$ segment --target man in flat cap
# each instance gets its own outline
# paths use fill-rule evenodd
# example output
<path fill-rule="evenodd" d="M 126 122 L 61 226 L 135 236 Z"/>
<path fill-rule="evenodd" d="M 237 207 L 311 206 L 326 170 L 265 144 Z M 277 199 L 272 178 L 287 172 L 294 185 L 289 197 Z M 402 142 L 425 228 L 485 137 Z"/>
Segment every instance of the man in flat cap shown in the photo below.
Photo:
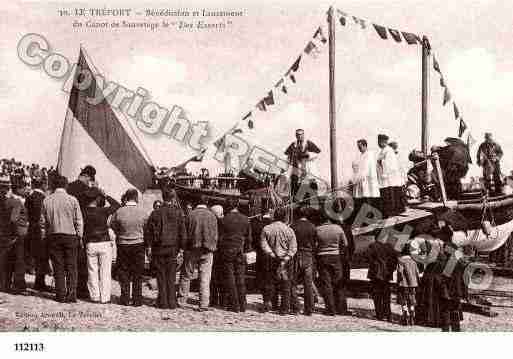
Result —
<path fill-rule="evenodd" d="M 95 181 L 96 170 L 93 166 L 87 165 L 80 172 L 78 179 L 68 185 L 67 189 L 67 193 L 75 197 L 79 202 L 82 214 L 88 204 L 88 200 L 86 194 Z M 77 262 L 78 277 L 77 280 L 77 297 L 81 299 L 90 299 L 87 283 L 88 279 L 87 258 L 85 248 L 81 247 L 78 251 Z"/>
<path fill-rule="evenodd" d="M 389 136 L 382 134 L 378 134 L 378 145 L 381 150 L 378 154 L 377 158 L 378 178 L 380 185 L 380 191 L 383 204 L 382 213 L 383 211 L 383 217 L 386 218 L 397 215 L 404 211 L 404 204 L 402 188 L 403 184 L 403 178 L 399 159 L 393 148 L 388 145 Z"/>
<path fill-rule="evenodd" d="M 485 135 L 485 140 L 479 147 L 477 154 L 477 164 L 483 168 L 483 175 L 485 182 L 486 188 L 495 193 L 501 193 L 502 185 L 500 162 L 503 156 L 503 152 L 501 146 L 496 142 L 493 139 L 492 133 L 488 132 Z"/>

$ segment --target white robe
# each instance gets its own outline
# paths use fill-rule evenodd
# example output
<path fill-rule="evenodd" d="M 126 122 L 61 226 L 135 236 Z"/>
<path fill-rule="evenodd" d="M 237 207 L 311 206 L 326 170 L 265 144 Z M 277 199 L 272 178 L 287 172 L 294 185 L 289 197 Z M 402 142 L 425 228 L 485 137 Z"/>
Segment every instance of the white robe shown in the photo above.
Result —
<path fill-rule="evenodd" d="M 385 146 L 379 153 L 377 159 L 378 177 L 380 188 L 394 187 L 398 187 L 404 184 L 401 166 L 398 157 L 394 151 L 390 146 Z"/>
<path fill-rule="evenodd" d="M 380 197 L 379 185 L 378 181 L 376 161 L 374 153 L 367 151 L 361 154 L 356 167 L 355 176 L 353 180 L 355 184 L 354 191 L 354 198 L 376 198 Z"/>

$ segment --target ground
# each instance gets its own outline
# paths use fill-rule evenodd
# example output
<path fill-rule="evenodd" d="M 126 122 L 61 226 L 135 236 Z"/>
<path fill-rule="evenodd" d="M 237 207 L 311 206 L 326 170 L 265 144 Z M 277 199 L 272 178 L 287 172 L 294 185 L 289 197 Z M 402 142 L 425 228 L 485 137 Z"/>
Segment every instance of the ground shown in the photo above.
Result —
<path fill-rule="evenodd" d="M 126 307 L 116 304 L 101 305 L 83 301 L 73 304 L 63 304 L 55 302 L 51 293 L 40 294 L 32 291 L 30 296 L 17 296 L 0 293 L 0 331 L 193 331 L 366 331 L 383 331 L 387 332 L 404 331 L 436 331 L 436 329 L 420 327 L 404 327 L 398 324 L 400 309 L 393 296 L 393 308 L 395 323 L 384 322 L 373 319 L 374 315 L 372 301 L 367 298 L 349 298 L 349 307 L 356 314 L 351 317 L 327 317 L 320 313 L 321 306 L 317 306 L 318 312 L 310 317 L 302 316 L 281 316 L 275 313 L 258 313 L 261 297 L 255 294 L 248 295 L 248 310 L 244 313 L 232 313 L 217 309 L 206 312 L 196 312 L 196 301 L 192 300 L 186 307 L 171 311 L 164 311 L 153 307 L 157 292 L 153 289 L 154 281 L 144 285 L 145 306 L 139 307 Z M 513 304 L 511 299 L 491 300 L 498 306 L 491 309 L 499 315 L 493 318 L 471 313 L 464 313 L 463 331 L 513 331 Z M 495 278 L 494 289 L 508 288 L 513 286 L 513 279 Z M 119 285 L 114 281 L 113 297 L 119 296 Z M 30 284 L 33 280 L 33 276 L 27 276 Z"/>

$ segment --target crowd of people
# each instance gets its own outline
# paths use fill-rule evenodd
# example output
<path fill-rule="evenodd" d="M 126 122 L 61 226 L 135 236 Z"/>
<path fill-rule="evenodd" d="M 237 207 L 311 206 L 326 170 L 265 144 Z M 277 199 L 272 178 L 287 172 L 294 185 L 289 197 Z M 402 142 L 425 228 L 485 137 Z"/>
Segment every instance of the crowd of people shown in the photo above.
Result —
<path fill-rule="evenodd" d="M 295 208 L 292 224 L 287 222 L 288 210 L 282 206 L 254 221 L 241 212 L 236 196 L 223 206 L 209 204 L 207 198 L 202 196 L 196 203 L 183 207 L 175 191 L 168 187 L 162 189 L 162 201 L 156 202 L 150 214 L 141 207 L 138 190 L 128 189 L 119 203 L 100 189 L 95 181 L 96 169 L 86 165 L 76 181 L 68 184 L 66 177 L 54 174 L 52 192 L 45 190 L 45 183 L 38 177 L 32 178 L 30 191 L 13 186 L 9 175 L 0 175 L 0 291 L 28 295 L 25 274 L 28 266 L 34 265 L 35 279 L 33 291 L 55 292 L 55 300 L 62 303 L 74 303 L 81 299 L 103 304 L 111 302 L 113 251 L 116 247 L 116 270 L 121 292 L 118 305 L 143 306 L 142 286 L 146 257 L 150 260 L 152 274 L 156 277 L 158 294 L 155 306 L 170 311 L 188 302 L 193 277 L 197 269 L 199 280 L 199 311 L 206 311 L 213 305 L 235 312 L 243 312 L 247 310 L 246 268 L 255 256 L 256 286 L 262 297 L 261 312 L 273 311 L 283 315 L 296 315 L 300 313 L 299 288 L 303 290 L 303 315 L 310 316 L 314 311 L 317 298 L 322 295 L 325 316 L 354 315 L 347 305 L 347 289 L 351 256 L 351 240 L 341 225 L 334 222 L 308 207 Z M 369 267 L 368 276 L 377 319 L 391 321 L 391 293 L 393 274 L 397 270 L 398 301 L 403 311 L 401 324 L 421 323 L 448 329 L 458 330 L 461 313 L 460 300 L 465 296 L 458 277 L 444 272 L 444 267 L 453 251 L 449 225 L 444 225 L 434 235 L 441 240 L 441 253 L 436 261 L 424 267 L 411 258 L 419 255 L 419 249 L 406 244 L 399 254 L 387 243 L 377 240 L 369 246 L 366 255 Z M 50 264 L 54 279 L 54 289 L 46 285 Z M 178 271 L 179 277 L 178 288 L 174 287 Z M 422 309 L 416 310 L 417 303 L 422 303 Z M 420 280 L 419 269 L 425 272 Z"/>

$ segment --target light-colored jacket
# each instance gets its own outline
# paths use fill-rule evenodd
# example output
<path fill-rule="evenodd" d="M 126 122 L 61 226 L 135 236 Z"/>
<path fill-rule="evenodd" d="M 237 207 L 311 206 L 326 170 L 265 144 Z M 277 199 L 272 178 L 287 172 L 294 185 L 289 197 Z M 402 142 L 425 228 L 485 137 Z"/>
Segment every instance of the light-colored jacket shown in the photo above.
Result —
<path fill-rule="evenodd" d="M 44 199 L 43 202 L 40 224 L 43 238 L 53 234 L 60 234 L 75 235 L 81 238 L 83 235 L 83 229 L 84 227 L 82 214 L 78 200 L 74 197 L 66 193 L 65 189 L 59 188 L 55 190 L 55 192 Z"/>
<path fill-rule="evenodd" d="M 392 148 L 386 145 L 379 153 L 377 159 L 378 178 L 379 182 L 381 188 L 402 186 L 404 182 L 403 177 L 401 166 L 398 157 Z"/>
<path fill-rule="evenodd" d="M 354 197 L 359 198 L 379 198 L 380 195 L 376 161 L 374 153 L 368 150 L 366 152 L 361 154 L 358 162 L 355 175 L 353 181 L 355 182 L 354 191 Z"/>

